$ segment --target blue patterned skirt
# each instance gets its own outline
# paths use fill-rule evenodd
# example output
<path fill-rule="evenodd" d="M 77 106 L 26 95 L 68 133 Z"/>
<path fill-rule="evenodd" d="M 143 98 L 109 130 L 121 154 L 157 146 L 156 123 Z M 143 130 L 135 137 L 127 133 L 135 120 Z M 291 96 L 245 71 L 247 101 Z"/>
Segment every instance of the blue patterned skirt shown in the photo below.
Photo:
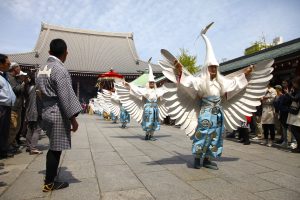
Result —
<path fill-rule="evenodd" d="M 120 122 L 123 123 L 129 123 L 130 121 L 130 117 L 129 113 L 125 110 L 123 106 L 121 106 L 120 111 L 121 112 L 120 115 Z"/>
<path fill-rule="evenodd" d="M 110 116 L 111 120 L 114 122 L 118 121 L 117 120 L 117 116 L 114 116 L 116 115 L 112 112 L 111 111 Z"/>
<path fill-rule="evenodd" d="M 144 131 L 148 132 L 160 130 L 160 124 L 158 115 L 159 109 L 158 111 L 158 106 L 156 102 L 151 102 L 147 101 L 144 106 L 144 111 L 143 116 L 142 127 Z"/>
<path fill-rule="evenodd" d="M 222 108 L 220 105 L 220 97 L 212 96 L 204 97 L 200 102 L 201 107 L 198 119 L 198 125 L 195 133 L 192 138 L 193 142 L 192 149 L 192 153 L 197 156 L 204 158 L 205 157 L 212 157 L 216 158 L 221 156 L 223 149 L 223 141 L 222 134 L 224 130 L 224 125 L 223 120 L 224 120 Z"/>

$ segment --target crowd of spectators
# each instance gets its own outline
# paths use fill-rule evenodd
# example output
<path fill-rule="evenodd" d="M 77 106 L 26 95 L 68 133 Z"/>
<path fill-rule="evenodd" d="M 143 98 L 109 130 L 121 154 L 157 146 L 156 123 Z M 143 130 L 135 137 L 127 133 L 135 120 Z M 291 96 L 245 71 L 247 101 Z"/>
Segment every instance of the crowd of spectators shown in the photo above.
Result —
<path fill-rule="evenodd" d="M 21 152 L 20 149 L 21 146 L 26 146 L 26 151 L 32 154 L 40 154 L 43 152 L 37 149 L 37 143 L 42 131 L 40 127 L 41 117 L 41 113 L 40 104 L 38 103 L 37 92 L 35 86 L 35 77 L 34 73 L 26 73 L 22 71 L 18 63 L 13 62 L 11 63 L 6 55 L 0 54 L 0 127 L 0 159 L 9 158 Z M 21 140 L 21 137 L 25 138 L 26 140 Z"/>
<path fill-rule="evenodd" d="M 249 145 L 251 140 L 259 142 L 261 145 L 265 145 L 269 147 L 274 146 L 280 146 L 284 148 L 290 148 L 293 153 L 300 153 L 300 111 L 299 113 L 300 105 L 300 77 L 296 76 L 289 85 L 287 80 L 282 81 L 282 83 L 274 86 L 269 85 L 264 97 L 261 98 L 261 105 L 257 107 L 257 110 L 252 117 L 248 116 L 246 122 L 235 132 L 227 134 L 227 137 L 236 137 L 238 141 L 244 143 L 245 145 Z M 250 138 L 249 134 L 254 134 L 254 137 Z"/>

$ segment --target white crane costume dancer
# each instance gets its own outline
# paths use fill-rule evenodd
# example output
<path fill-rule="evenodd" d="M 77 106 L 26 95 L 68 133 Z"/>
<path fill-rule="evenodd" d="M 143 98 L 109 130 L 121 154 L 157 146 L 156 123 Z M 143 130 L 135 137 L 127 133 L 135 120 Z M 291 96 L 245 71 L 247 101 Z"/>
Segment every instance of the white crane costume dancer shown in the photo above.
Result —
<path fill-rule="evenodd" d="M 103 89 L 103 96 L 105 100 L 106 105 L 109 107 L 110 111 L 110 116 L 113 123 L 117 123 L 118 118 L 119 120 L 120 114 L 120 103 L 118 95 L 115 92 L 114 88 L 110 91 Z"/>
<path fill-rule="evenodd" d="M 102 115 L 103 113 L 103 108 L 101 104 L 101 101 L 97 98 L 92 98 L 90 101 L 89 105 L 90 107 L 94 112 L 95 113 L 99 115 Z"/>
<path fill-rule="evenodd" d="M 211 157 L 220 157 L 223 150 L 223 143 L 222 134 L 225 128 L 230 130 L 235 129 L 240 125 L 240 121 L 246 121 L 245 116 L 251 116 L 256 110 L 256 106 L 260 105 L 260 99 L 265 93 L 268 83 L 271 78 L 273 60 L 264 61 L 255 65 L 226 76 L 221 75 L 218 69 L 219 64 L 216 59 L 210 42 L 205 34 L 208 29 L 212 24 L 211 22 L 201 33 L 206 45 L 206 56 L 204 64 L 199 75 L 196 77 L 184 71 L 181 64 L 170 54 L 165 50 L 161 50 L 167 61 L 159 61 L 159 65 L 163 68 L 163 73 L 168 79 L 177 84 L 177 89 L 171 88 L 167 98 L 167 106 L 172 119 L 176 119 L 176 125 L 181 125 L 181 129 L 185 129 L 186 134 L 193 140 L 192 152 L 195 156 L 194 168 L 200 168 L 200 158 L 203 158 L 203 166 L 209 168 L 218 170 L 216 163 L 210 161 Z"/>
<path fill-rule="evenodd" d="M 125 85 L 117 84 L 116 82 L 115 86 L 121 102 L 124 107 L 130 114 L 130 115 L 140 123 L 141 123 L 143 129 L 146 133 L 145 140 L 157 140 L 153 137 L 154 131 L 160 130 L 160 121 L 158 120 L 163 120 L 167 115 L 167 110 L 165 106 L 164 94 L 168 91 L 165 87 L 156 88 L 153 74 L 151 66 L 149 62 L 149 82 L 146 88 L 140 88 L 134 85 L 129 83 L 125 83 Z"/>
<path fill-rule="evenodd" d="M 130 120 L 130 116 L 129 113 L 125 110 L 121 103 L 118 95 L 117 92 L 113 91 L 111 92 L 107 90 L 103 90 L 103 96 L 107 105 L 110 108 L 111 114 L 112 112 L 111 116 L 113 115 L 115 118 L 115 120 L 119 119 L 122 124 L 121 128 L 126 128 L 128 122 L 129 124 Z M 112 119 L 113 120 L 114 122 L 114 119 Z"/>
<path fill-rule="evenodd" d="M 103 93 L 99 92 L 97 92 L 97 100 L 96 98 L 97 106 L 98 106 L 102 116 L 105 117 L 106 114 L 110 114 L 111 111 L 109 107 L 105 101 L 105 98 L 103 97 Z"/>

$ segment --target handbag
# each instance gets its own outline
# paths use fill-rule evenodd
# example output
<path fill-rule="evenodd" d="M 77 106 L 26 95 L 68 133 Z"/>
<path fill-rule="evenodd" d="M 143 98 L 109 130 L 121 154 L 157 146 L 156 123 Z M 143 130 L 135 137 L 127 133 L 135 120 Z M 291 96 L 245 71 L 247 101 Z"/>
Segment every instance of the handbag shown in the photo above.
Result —
<path fill-rule="evenodd" d="M 300 106 L 298 102 L 294 101 L 293 100 L 289 108 L 289 113 L 294 115 L 298 115 L 300 108 Z"/>

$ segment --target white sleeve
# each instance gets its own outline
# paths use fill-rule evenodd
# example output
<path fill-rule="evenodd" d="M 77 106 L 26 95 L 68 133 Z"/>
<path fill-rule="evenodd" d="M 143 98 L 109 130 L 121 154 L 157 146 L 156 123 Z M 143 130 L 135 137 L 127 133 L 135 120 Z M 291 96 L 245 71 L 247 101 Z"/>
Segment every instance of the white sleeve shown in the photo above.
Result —
<path fill-rule="evenodd" d="M 130 93 L 133 95 L 137 95 L 139 98 L 145 96 L 146 94 L 146 88 L 141 88 L 136 86 L 132 84 L 130 84 Z"/>
<path fill-rule="evenodd" d="M 199 77 L 195 77 L 191 75 L 189 76 L 188 76 L 183 73 L 182 74 L 180 79 L 180 83 L 186 87 L 191 87 L 195 89 L 197 91 L 199 90 L 199 86 L 201 83 L 201 79 Z"/>
<path fill-rule="evenodd" d="M 229 99 L 242 90 L 247 86 L 248 82 L 246 78 L 244 73 L 241 74 L 230 79 L 229 79 L 225 77 L 225 79 L 223 81 L 224 92 L 228 93 L 227 94 L 227 99 Z"/>

